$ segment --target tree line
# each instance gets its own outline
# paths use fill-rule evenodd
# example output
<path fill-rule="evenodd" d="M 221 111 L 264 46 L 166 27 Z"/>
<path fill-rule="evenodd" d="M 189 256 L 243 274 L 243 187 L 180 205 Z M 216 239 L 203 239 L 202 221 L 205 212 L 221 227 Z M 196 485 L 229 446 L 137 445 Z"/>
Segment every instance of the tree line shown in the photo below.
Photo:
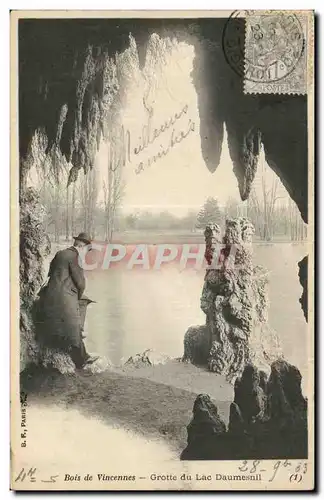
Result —
<path fill-rule="evenodd" d="M 42 204 L 46 207 L 45 223 L 47 232 L 56 243 L 62 239 L 70 240 L 73 235 L 85 230 L 94 238 L 98 238 L 111 242 L 116 232 L 133 231 L 181 231 L 196 232 L 203 231 L 207 224 L 212 223 L 224 225 L 226 218 L 244 216 L 250 219 L 255 228 L 255 235 L 265 241 L 271 241 L 277 237 L 293 241 L 301 241 L 307 238 L 307 227 L 302 220 L 298 209 L 293 201 L 289 199 L 287 203 L 264 208 L 261 204 L 257 205 L 253 199 L 243 203 L 230 198 L 224 206 L 220 206 L 216 198 L 208 198 L 199 211 L 192 210 L 180 217 L 167 211 L 158 212 L 140 211 L 132 213 L 123 213 L 119 204 L 121 200 L 121 189 L 115 186 L 116 194 L 109 186 L 105 187 L 103 201 L 98 201 L 98 186 L 95 180 L 95 171 L 93 170 L 88 174 L 68 188 L 61 185 L 52 184 L 44 185 L 40 192 Z"/>
<path fill-rule="evenodd" d="M 200 210 L 190 210 L 183 216 L 179 217 L 166 210 L 159 213 L 147 211 L 139 211 L 127 214 L 123 212 L 122 207 L 125 185 L 122 175 L 123 150 L 121 141 L 115 133 L 114 140 L 107 143 L 107 152 L 106 171 L 100 187 L 98 174 L 98 170 L 94 168 L 86 173 L 81 173 L 73 182 L 69 182 L 71 175 L 71 166 L 57 152 L 55 157 L 45 154 L 46 145 L 40 135 L 36 136 L 34 146 L 35 165 L 42 166 L 35 169 L 36 177 L 33 182 L 37 187 L 41 202 L 45 209 L 45 229 L 53 241 L 58 242 L 63 239 L 70 240 L 72 236 L 82 231 L 86 231 L 94 238 L 99 238 L 106 241 L 112 241 L 114 233 L 126 231 L 169 231 L 185 231 L 192 232 L 203 231 L 208 223 L 224 224 L 226 218 L 244 216 L 250 219 L 254 226 L 256 236 L 265 241 L 272 241 L 275 237 L 293 241 L 301 241 L 307 238 L 307 226 L 303 221 L 296 205 L 288 195 L 280 196 L 279 179 L 273 175 L 271 179 L 267 178 L 264 162 L 259 169 L 259 189 L 252 188 L 249 199 L 244 203 L 230 197 L 222 207 L 216 198 L 208 197 Z M 53 162 L 57 162 L 59 169 L 61 182 L 57 182 L 53 173 Z"/>

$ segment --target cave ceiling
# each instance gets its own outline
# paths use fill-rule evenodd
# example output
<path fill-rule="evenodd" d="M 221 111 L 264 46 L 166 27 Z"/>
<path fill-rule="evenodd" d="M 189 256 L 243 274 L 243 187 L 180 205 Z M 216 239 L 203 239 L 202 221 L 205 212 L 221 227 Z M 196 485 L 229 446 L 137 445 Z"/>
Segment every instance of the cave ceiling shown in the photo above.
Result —
<path fill-rule="evenodd" d="M 48 149 L 57 146 L 74 168 L 92 168 L 94 161 L 94 153 L 89 140 L 94 135 L 100 140 L 101 117 L 100 104 L 103 98 L 103 80 L 105 61 L 128 48 L 131 34 L 136 40 L 140 64 L 144 67 L 147 43 L 154 32 L 163 37 L 173 37 L 193 45 L 195 49 L 192 78 L 197 92 L 200 120 L 200 131 L 202 152 L 207 168 L 213 172 L 219 164 L 223 140 L 223 132 L 226 125 L 229 149 L 242 200 L 247 200 L 256 171 L 261 144 L 263 145 L 267 162 L 280 178 L 292 199 L 296 202 L 304 221 L 307 221 L 307 97 L 302 95 L 249 95 L 243 93 L 243 76 L 229 65 L 224 53 L 223 34 L 227 19 L 128 19 L 24 19 L 19 21 L 19 140 L 20 156 L 23 161 L 28 153 L 32 138 L 37 129 L 44 129 L 48 142 Z M 234 28 L 241 37 L 244 33 L 244 19 L 236 19 Z"/>

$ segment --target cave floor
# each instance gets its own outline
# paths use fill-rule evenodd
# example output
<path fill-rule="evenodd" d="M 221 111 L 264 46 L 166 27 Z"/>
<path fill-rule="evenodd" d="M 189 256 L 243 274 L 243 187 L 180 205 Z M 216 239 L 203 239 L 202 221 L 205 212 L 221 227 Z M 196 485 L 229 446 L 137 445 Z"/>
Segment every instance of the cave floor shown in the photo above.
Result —
<path fill-rule="evenodd" d="M 27 394 L 28 411 L 40 411 L 40 416 L 48 407 L 76 412 L 82 417 L 92 421 L 95 419 L 101 426 L 106 425 L 106 429 L 117 428 L 147 441 L 156 441 L 168 447 L 170 453 L 178 454 L 186 445 L 187 434 L 186 427 L 191 420 L 193 404 L 197 395 L 201 393 L 208 393 L 217 407 L 221 416 L 227 424 L 230 404 L 233 399 L 233 387 L 220 376 L 189 364 L 171 361 L 165 364 L 140 368 L 130 367 L 116 368 L 100 373 L 93 374 L 79 370 L 75 374 L 63 375 L 56 371 L 34 369 L 33 373 L 23 372 L 21 379 L 21 390 Z M 61 417 L 57 418 L 57 427 L 61 426 L 60 421 Z"/>

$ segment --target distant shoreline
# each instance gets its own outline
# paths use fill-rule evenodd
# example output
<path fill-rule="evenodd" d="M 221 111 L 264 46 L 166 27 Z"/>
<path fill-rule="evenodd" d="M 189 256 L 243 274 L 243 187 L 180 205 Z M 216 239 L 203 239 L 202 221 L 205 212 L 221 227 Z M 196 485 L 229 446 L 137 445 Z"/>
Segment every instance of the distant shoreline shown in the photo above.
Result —
<path fill-rule="evenodd" d="M 191 243 L 195 244 L 200 243 L 205 243 L 203 231 L 194 231 L 196 232 L 174 230 L 160 231 L 149 230 L 145 231 L 141 230 L 130 230 L 132 231 L 116 232 L 113 236 L 112 243 L 131 244 L 137 244 L 141 243 L 152 244 L 157 244 L 161 243 L 166 244 L 176 244 Z M 307 245 L 307 239 L 294 241 L 280 236 L 275 236 L 271 241 L 264 240 L 257 236 L 253 236 L 253 243 L 262 246 L 269 246 L 277 244 L 303 245 Z M 49 235 L 52 246 L 65 247 L 70 245 L 73 240 L 71 236 L 69 240 L 64 239 L 66 237 L 61 237 L 59 242 L 55 242 L 53 237 Z M 94 238 L 99 242 L 104 242 L 104 238 L 99 235 Z"/>

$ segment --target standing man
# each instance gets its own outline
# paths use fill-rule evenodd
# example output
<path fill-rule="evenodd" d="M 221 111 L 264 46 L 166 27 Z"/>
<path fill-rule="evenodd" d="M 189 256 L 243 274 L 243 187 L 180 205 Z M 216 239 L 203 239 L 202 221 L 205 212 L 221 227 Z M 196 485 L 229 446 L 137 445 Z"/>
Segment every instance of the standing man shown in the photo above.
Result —
<path fill-rule="evenodd" d="M 39 308 L 41 316 L 38 326 L 39 338 L 46 346 L 59 348 L 69 354 L 75 364 L 76 368 L 81 368 L 96 361 L 100 356 L 90 356 L 87 352 L 82 337 L 82 329 L 79 305 L 79 300 L 82 296 L 85 289 L 85 281 L 83 269 L 80 265 L 91 245 L 90 237 L 83 232 L 74 237 L 74 245 L 57 253 L 51 262 L 48 275 L 49 279 L 47 286 L 41 292 Z"/>

